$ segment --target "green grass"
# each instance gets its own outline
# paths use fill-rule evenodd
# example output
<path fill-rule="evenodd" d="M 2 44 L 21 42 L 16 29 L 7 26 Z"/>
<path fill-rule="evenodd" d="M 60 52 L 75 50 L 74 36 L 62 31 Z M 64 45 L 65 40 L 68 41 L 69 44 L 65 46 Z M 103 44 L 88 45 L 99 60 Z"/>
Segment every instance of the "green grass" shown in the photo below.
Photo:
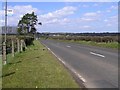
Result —
<path fill-rule="evenodd" d="M 101 47 L 114 49 L 118 49 L 120 47 L 120 43 L 116 42 L 111 42 L 105 43 L 103 42 L 99 43 L 91 41 L 81 41 L 67 40 L 60 40 L 58 41 L 67 42 L 77 43 L 81 44 L 94 46 Z"/>
<path fill-rule="evenodd" d="M 115 49 L 119 49 L 118 48 L 120 45 L 120 44 L 116 42 L 107 43 L 101 42 L 103 43 L 98 43 L 90 41 L 77 41 L 77 43 L 89 45 L 102 47 Z"/>
<path fill-rule="evenodd" d="M 17 53 L 13 59 L 10 54 L 9 56 L 8 54 L 8 64 L 3 66 L 3 71 L 2 80 L 3 78 L 2 84 L 3 88 L 38 88 L 79 88 L 78 84 L 75 81 L 71 75 L 64 67 L 62 64 L 60 64 L 58 60 L 46 49 L 43 45 L 38 42 L 40 41 L 34 41 L 34 43 L 35 45 L 28 47 L 29 48 L 25 51 L 21 53 Z M 46 50 L 43 50 L 44 49 Z"/>

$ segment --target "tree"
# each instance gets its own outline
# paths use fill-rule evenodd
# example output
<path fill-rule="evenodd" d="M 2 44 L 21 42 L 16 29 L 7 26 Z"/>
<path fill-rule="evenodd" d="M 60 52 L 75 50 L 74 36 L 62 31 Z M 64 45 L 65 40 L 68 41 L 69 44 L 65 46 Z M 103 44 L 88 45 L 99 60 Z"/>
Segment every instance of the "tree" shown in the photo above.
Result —
<path fill-rule="evenodd" d="M 18 24 L 18 33 L 21 34 L 26 34 L 31 33 L 32 34 L 36 33 L 36 30 L 35 25 L 36 25 L 38 20 L 37 19 L 37 15 L 33 14 L 35 13 L 33 12 L 30 14 L 28 13 L 24 15 L 21 19 Z"/>

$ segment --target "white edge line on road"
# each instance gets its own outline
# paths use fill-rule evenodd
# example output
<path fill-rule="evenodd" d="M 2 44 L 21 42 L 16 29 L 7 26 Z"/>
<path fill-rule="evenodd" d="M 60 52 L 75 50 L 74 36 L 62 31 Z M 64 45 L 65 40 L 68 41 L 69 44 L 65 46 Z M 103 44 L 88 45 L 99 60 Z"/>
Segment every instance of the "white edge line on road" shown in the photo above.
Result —
<path fill-rule="evenodd" d="M 90 54 L 98 56 L 105 58 L 105 56 L 103 55 L 92 52 L 90 52 Z"/>
<path fill-rule="evenodd" d="M 55 57 L 58 58 L 59 61 L 61 62 L 73 72 L 76 76 L 79 76 L 77 77 L 85 83 L 86 81 L 80 74 L 76 72 L 77 71 L 72 68 L 70 69 L 70 67 L 66 65 L 66 63 L 62 60 L 60 59 L 62 58 L 60 58 L 49 48 L 44 44 L 43 44 Z"/>
<path fill-rule="evenodd" d="M 68 48 L 72 47 L 68 45 L 65 47 L 70 47 Z"/>

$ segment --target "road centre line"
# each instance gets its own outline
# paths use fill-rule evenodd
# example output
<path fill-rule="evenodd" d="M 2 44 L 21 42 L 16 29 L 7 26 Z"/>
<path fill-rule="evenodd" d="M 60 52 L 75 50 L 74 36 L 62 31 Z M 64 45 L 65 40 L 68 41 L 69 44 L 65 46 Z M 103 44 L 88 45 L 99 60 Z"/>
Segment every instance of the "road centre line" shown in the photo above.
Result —
<path fill-rule="evenodd" d="M 98 56 L 105 58 L 105 56 L 103 55 L 92 52 L 90 52 L 90 54 Z"/>

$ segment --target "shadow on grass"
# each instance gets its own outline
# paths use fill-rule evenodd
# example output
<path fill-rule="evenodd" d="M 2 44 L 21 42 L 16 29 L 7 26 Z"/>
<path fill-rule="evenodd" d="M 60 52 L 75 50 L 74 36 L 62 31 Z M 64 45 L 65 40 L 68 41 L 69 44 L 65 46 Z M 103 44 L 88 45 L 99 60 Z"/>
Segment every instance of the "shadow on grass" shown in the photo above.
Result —
<path fill-rule="evenodd" d="M 40 58 L 39 55 L 38 57 L 34 57 L 36 58 Z"/>
<path fill-rule="evenodd" d="M 21 63 L 23 61 L 17 61 L 19 62 L 12 63 L 8 63 L 8 65 L 17 64 L 17 63 Z"/>
<path fill-rule="evenodd" d="M 15 72 L 13 72 L 9 73 L 1 76 L 4 77 L 5 77 L 15 74 Z"/>

